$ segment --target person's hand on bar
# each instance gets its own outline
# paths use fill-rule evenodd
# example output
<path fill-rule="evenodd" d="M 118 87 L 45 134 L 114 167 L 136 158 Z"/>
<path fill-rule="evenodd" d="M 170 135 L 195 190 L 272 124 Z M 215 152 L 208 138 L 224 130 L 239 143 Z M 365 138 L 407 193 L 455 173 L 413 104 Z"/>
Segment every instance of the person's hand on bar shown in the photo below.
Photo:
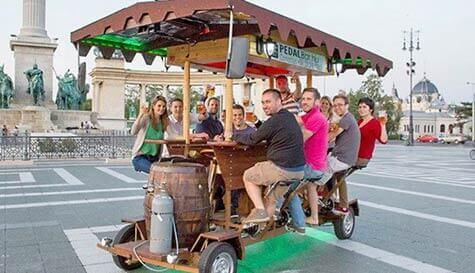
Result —
<path fill-rule="evenodd" d="M 216 142 L 223 142 L 224 140 L 224 135 L 222 134 L 218 135 L 216 135 L 213 140 Z"/>

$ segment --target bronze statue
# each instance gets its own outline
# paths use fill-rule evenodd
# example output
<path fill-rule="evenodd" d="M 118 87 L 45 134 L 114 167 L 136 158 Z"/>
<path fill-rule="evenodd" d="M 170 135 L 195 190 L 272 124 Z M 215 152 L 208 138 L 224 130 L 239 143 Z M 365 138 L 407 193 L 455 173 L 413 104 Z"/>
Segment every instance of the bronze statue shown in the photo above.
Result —
<path fill-rule="evenodd" d="M 86 107 L 82 107 L 84 106 L 87 99 L 87 95 L 89 91 L 89 84 L 86 84 L 86 63 L 84 62 L 80 64 L 78 71 L 78 89 L 80 93 L 81 96 L 79 104 L 80 109 L 84 109 Z"/>
<path fill-rule="evenodd" d="M 59 110 L 79 110 L 79 105 L 81 101 L 81 94 L 77 87 L 77 81 L 74 75 L 68 69 L 63 77 L 55 76 L 58 80 L 58 91 L 56 99 L 56 104 Z"/>
<path fill-rule="evenodd" d="M 128 111 L 129 115 L 129 120 L 132 120 L 136 118 L 137 114 L 136 108 L 134 104 L 131 104 L 129 107 Z"/>
<path fill-rule="evenodd" d="M 0 108 L 4 109 L 8 109 L 10 100 L 14 97 L 14 90 L 12 80 L 4 71 L 4 65 L 1 65 L 0 68 Z"/>
<path fill-rule="evenodd" d="M 39 69 L 37 64 L 35 63 L 33 66 L 33 68 L 26 71 L 23 73 L 26 75 L 28 82 L 28 88 L 27 93 L 33 96 L 33 101 L 34 105 L 40 105 L 39 100 L 44 101 L 45 97 L 44 83 L 43 76 L 43 70 Z"/>

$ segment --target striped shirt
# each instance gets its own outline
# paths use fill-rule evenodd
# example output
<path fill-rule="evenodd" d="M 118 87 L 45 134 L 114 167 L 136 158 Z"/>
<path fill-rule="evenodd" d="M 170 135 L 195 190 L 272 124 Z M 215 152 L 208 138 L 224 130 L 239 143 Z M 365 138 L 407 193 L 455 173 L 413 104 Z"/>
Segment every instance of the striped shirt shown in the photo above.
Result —
<path fill-rule="evenodd" d="M 300 107 L 299 103 L 295 100 L 292 94 L 292 93 L 289 92 L 287 95 L 282 98 L 282 102 L 283 108 L 287 110 L 291 113 L 297 115 L 300 111 Z"/>

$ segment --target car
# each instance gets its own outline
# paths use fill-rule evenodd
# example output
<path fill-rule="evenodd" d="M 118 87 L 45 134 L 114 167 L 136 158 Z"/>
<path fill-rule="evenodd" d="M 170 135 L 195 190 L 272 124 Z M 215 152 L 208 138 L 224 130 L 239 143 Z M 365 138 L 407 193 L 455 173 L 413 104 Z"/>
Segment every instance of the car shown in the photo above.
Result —
<path fill-rule="evenodd" d="M 421 135 L 423 136 L 419 136 L 416 140 L 417 142 L 426 143 L 437 143 L 439 139 L 437 137 L 430 135 Z"/>
<path fill-rule="evenodd" d="M 467 140 L 465 136 L 460 134 L 454 134 L 450 135 L 441 135 L 439 136 L 439 140 L 441 143 L 445 143 L 449 144 L 452 143 L 457 144 L 461 143 L 463 144 Z"/>

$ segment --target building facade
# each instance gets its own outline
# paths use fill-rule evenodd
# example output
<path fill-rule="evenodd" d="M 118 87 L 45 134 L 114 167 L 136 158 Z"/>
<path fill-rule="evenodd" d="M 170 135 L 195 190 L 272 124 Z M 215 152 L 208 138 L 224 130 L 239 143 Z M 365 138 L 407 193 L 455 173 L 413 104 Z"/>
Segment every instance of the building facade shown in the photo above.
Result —
<path fill-rule="evenodd" d="M 451 134 L 461 134 L 465 133 L 463 127 L 458 126 L 455 116 L 455 112 L 451 110 L 440 93 L 436 85 L 425 77 L 415 85 L 412 90 L 413 96 L 412 100 L 413 108 L 413 115 L 414 137 L 416 138 L 423 135 L 428 135 L 437 136 Z M 409 134 L 409 119 L 410 115 L 409 106 L 409 97 L 402 101 L 402 106 L 403 116 L 400 122 L 399 134 L 406 136 Z M 393 92 L 393 97 L 395 93 Z"/>

